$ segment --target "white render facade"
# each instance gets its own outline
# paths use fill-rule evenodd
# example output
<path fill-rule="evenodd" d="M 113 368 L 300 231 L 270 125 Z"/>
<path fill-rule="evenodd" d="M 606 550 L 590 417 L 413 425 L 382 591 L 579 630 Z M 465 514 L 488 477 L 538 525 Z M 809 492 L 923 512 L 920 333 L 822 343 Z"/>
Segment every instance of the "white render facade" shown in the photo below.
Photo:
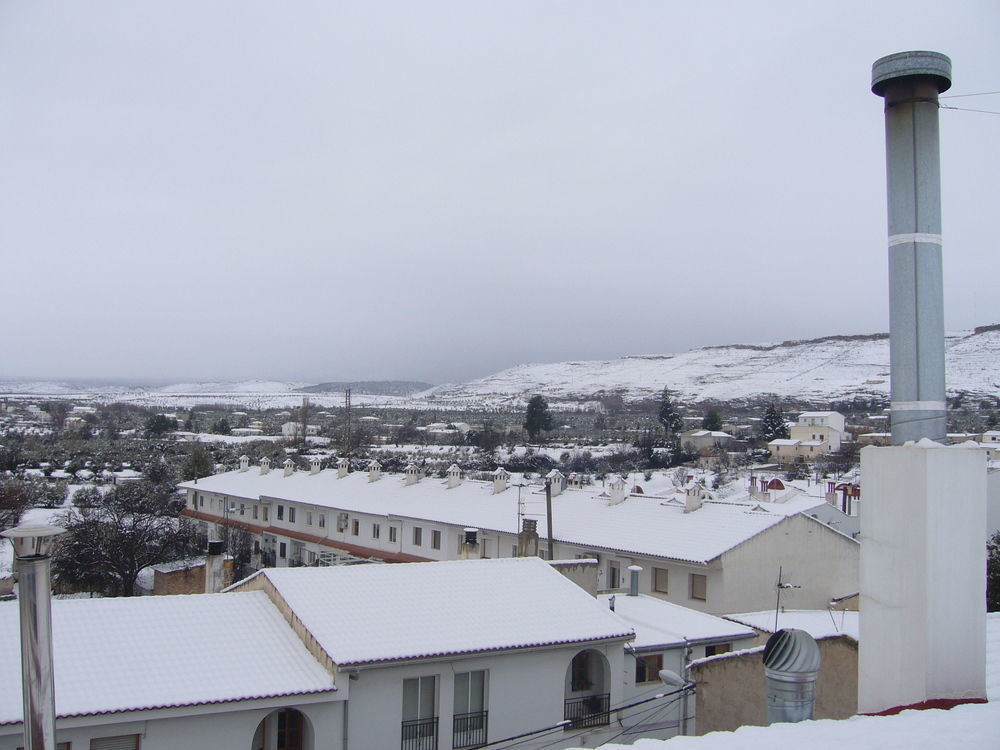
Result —
<path fill-rule="evenodd" d="M 554 560 L 598 559 L 598 590 L 613 591 L 626 587 L 629 565 L 641 565 L 640 590 L 674 603 L 715 614 L 763 609 L 773 604 L 773 589 L 779 566 L 784 566 L 803 588 L 788 591 L 788 607 L 821 609 L 829 600 L 857 592 L 858 542 L 820 522 L 771 503 L 739 504 L 707 500 L 687 506 L 676 498 L 630 495 L 620 486 L 607 489 L 562 489 L 553 497 Z M 286 472 L 250 467 L 181 485 L 187 493 L 186 514 L 204 524 L 206 531 L 218 533 L 226 522 L 242 525 L 253 533 L 262 550 L 255 563 L 277 567 L 332 564 L 345 555 L 396 562 L 461 559 L 471 553 L 462 546 L 467 527 L 478 530 L 474 557 L 507 558 L 518 556 L 518 489 L 502 478 L 491 482 L 448 480 L 336 470 Z M 538 513 L 539 555 L 548 557 L 543 494 L 538 486 L 521 488 L 522 508 Z M 781 531 L 765 535 L 773 526 Z"/>

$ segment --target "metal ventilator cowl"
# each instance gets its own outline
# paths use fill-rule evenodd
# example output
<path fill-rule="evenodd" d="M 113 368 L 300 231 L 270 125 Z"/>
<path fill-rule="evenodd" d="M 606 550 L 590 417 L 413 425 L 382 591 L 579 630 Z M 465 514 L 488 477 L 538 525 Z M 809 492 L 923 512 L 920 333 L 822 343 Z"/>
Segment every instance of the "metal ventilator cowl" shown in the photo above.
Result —
<path fill-rule="evenodd" d="M 768 684 L 768 723 L 797 722 L 813 718 L 816 681 L 821 664 L 821 654 L 817 643 L 808 633 L 797 629 L 784 629 L 776 632 L 768 639 L 762 656 Z"/>

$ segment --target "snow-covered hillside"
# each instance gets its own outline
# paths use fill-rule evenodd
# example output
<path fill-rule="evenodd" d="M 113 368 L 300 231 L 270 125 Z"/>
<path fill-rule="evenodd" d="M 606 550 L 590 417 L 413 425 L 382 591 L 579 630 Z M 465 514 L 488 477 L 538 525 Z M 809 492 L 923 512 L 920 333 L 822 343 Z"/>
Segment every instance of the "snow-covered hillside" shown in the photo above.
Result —
<path fill-rule="evenodd" d="M 439 387 L 429 395 L 436 403 L 518 405 L 537 392 L 552 400 L 583 401 L 616 394 L 628 401 L 657 397 L 665 385 L 684 400 L 748 401 L 774 394 L 779 397 L 818 403 L 857 396 L 887 398 L 889 393 L 889 362 L 888 339 L 884 333 L 865 336 L 839 336 L 777 344 L 706 347 L 675 355 L 630 356 L 621 359 L 520 365 L 463 385 Z M 947 336 L 947 385 L 951 395 L 960 391 L 993 396 L 1000 395 L 1000 330 L 993 326 Z"/>
<path fill-rule="evenodd" d="M 889 398 L 888 337 L 884 334 L 854 336 L 837 336 L 772 344 L 705 347 L 674 355 L 629 356 L 620 359 L 520 365 L 465 384 L 442 386 L 408 396 L 355 393 L 354 405 L 423 409 L 492 408 L 522 408 L 531 394 L 543 394 L 558 408 L 577 408 L 612 394 L 629 401 L 657 398 L 665 385 L 688 403 L 706 400 L 748 402 L 771 396 L 816 405 L 857 397 Z M 123 401 L 161 408 L 182 408 L 209 402 L 249 408 L 291 408 L 301 404 L 305 383 L 251 380 L 238 382 L 186 383 L 153 388 L 44 382 L 0 382 L 0 394 L 43 394 L 98 402 Z M 1000 324 L 947 336 L 947 382 L 949 394 L 964 393 L 1000 397 Z M 318 387 L 308 387 L 311 403 L 324 408 L 343 405 L 343 394 Z"/>

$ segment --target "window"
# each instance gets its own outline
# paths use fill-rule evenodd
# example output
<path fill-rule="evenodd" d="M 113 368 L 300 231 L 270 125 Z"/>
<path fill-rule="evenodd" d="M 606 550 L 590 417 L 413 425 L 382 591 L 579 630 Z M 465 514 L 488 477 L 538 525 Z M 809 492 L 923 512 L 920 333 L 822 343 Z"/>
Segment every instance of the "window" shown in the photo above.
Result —
<path fill-rule="evenodd" d="M 269 520 L 269 510 L 266 506 L 262 509 L 263 511 L 263 519 L 265 522 Z"/>
<path fill-rule="evenodd" d="M 313 524 L 313 515 L 311 511 L 307 511 L 306 514 L 306 525 L 308 526 L 312 526 Z"/>
<path fill-rule="evenodd" d="M 377 523 L 373 523 L 372 528 L 372 539 L 380 539 L 380 525 Z"/>
<path fill-rule="evenodd" d="M 258 506 L 254 505 L 252 508 L 252 515 L 253 519 L 258 519 L 259 513 L 259 511 Z"/>
<path fill-rule="evenodd" d="M 653 591 L 661 593 L 668 593 L 668 570 L 666 569 L 653 567 Z"/>
<path fill-rule="evenodd" d="M 403 679 L 403 703 L 402 708 L 403 730 L 402 734 L 403 748 L 424 748 L 437 747 L 436 738 L 436 687 L 437 675 Z"/>
<path fill-rule="evenodd" d="M 413 546 L 421 546 L 422 542 L 422 527 L 413 527 Z"/>
<path fill-rule="evenodd" d="M 90 750 L 137 750 L 139 746 L 139 735 L 134 734 L 132 735 L 126 735 L 91 739 L 89 744 Z"/>
<path fill-rule="evenodd" d="M 286 556 L 286 542 L 279 542 L 279 557 L 285 560 Z"/>
<path fill-rule="evenodd" d="M 239 512 L 240 516 L 244 516 L 245 514 L 245 504 L 241 503 L 239 507 Z"/>
<path fill-rule="evenodd" d="M 659 673 L 663 667 L 661 654 L 646 655 L 636 656 L 636 661 L 635 684 L 659 681 Z"/>
<path fill-rule="evenodd" d="M 296 508 L 292 506 L 289 506 L 288 511 L 288 519 L 289 523 L 295 523 L 296 517 Z"/>
<path fill-rule="evenodd" d="M 389 541 L 394 544 L 397 540 L 397 528 L 390 526 L 389 529 Z"/>
<path fill-rule="evenodd" d="M 199 506 L 202 507 L 204 506 L 204 495 L 199 494 L 198 497 Z"/>
<path fill-rule="evenodd" d="M 512 552 L 511 556 L 513 557 L 517 557 L 518 555 L 518 547 L 516 544 L 512 545 Z"/>
<path fill-rule="evenodd" d="M 277 520 L 283 520 L 284 516 L 284 506 L 283 506 L 279 504 L 277 506 Z"/>
<path fill-rule="evenodd" d="M 325 528 L 326 524 L 325 519 L 325 514 L 320 514 L 318 520 L 318 526 L 321 528 Z"/>
<path fill-rule="evenodd" d="M 695 574 L 689 574 L 689 598 L 694 600 L 707 601 L 707 577 L 703 574 Z"/>
<path fill-rule="evenodd" d="M 431 535 L 431 548 L 439 550 L 441 547 L 441 532 L 438 530 L 432 530 Z"/>
<path fill-rule="evenodd" d="M 352 519 L 352 535 L 357 536 L 359 535 L 360 523 L 358 519 Z"/>
<path fill-rule="evenodd" d="M 731 643 L 721 643 L 723 644 L 706 645 L 705 652 L 706 657 L 728 652 L 731 650 Z"/>
<path fill-rule="evenodd" d="M 452 748 L 468 748 L 479 747 L 485 744 L 487 735 L 486 687 L 487 675 L 485 670 L 460 673 L 454 675 L 453 728 Z"/>

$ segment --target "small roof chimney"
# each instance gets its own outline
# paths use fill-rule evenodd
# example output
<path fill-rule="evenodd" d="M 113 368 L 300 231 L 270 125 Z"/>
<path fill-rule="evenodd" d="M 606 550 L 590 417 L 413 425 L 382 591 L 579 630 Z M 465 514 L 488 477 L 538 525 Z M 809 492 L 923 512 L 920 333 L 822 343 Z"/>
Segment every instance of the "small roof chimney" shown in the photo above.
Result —
<path fill-rule="evenodd" d="M 503 467 L 498 467 L 493 473 L 493 494 L 497 494 L 506 490 L 507 488 L 510 475 Z"/>
<path fill-rule="evenodd" d="M 405 487 L 416 483 L 420 481 L 422 472 L 415 464 L 411 463 L 404 469 L 405 477 Z"/>
<path fill-rule="evenodd" d="M 551 496 L 554 497 L 558 496 L 564 490 L 566 485 L 565 480 L 565 476 L 557 469 L 553 469 L 546 475 L 546 479 L 551 485 Z"/>
<path fill-rule="evenodd" d="M 295 470 L 295 465 L 291 458 L 288 458 L 283 462 L 284 476 L 287 477 L 293 474 Z"/>
<path fill-rule="evenodd" d="M 381 472 L 382 468 L 380 463 L 376 460 L 372 460 L 368 467 L 368 481 L 373 482 L 378 481 L 381 477 Z"/>
<path fill-rule="evenodd" d="M 692 512 L 702 507 L 705 491 L 704 487 L 697 483 L 687 489 L 686 494 L 684 513 L 688 513 Z"/>
<path fill-rule="evenodd" d="M 628 494 L 626 490 L 626 485 L 624 481 L 621 477 L 616 477 L 609 485 L 609 505 L 616 505 L 622 502 L 627 498 Z"/>
<path fill-rule="evenodd" d="M 245 472 L 249 470 L 249 464 L 250 460 L 248 456 L 244 454 L 239 457 L 239 472 Z"/>
<path fill-rule="evenodd" d="M 346 477 L 350 470 L 350 460 L 346 457 L 342 457 L 338 459 L 337 466 L 337 475 L 338 479 Z"/>
<path fill-rule="evenodd" d="M 271 466 L 270 458 L 265 457 L 260 460 L 260 474 L 263 475 L 267 474 L 270 470 Z"/>
<path fill-rule="evenodd" d="M 319 473 L 321 469 L 321 458 L 318 456 L 310 456 L 310 475 L 314 475 Z"/>
<path fill-rule="evenodd" d="M 447 488 L 450 489 L 459 486 L 462 480 L 462 473 L 458 465 L 453 463 L 449 468 L 447 472 Z"/>

